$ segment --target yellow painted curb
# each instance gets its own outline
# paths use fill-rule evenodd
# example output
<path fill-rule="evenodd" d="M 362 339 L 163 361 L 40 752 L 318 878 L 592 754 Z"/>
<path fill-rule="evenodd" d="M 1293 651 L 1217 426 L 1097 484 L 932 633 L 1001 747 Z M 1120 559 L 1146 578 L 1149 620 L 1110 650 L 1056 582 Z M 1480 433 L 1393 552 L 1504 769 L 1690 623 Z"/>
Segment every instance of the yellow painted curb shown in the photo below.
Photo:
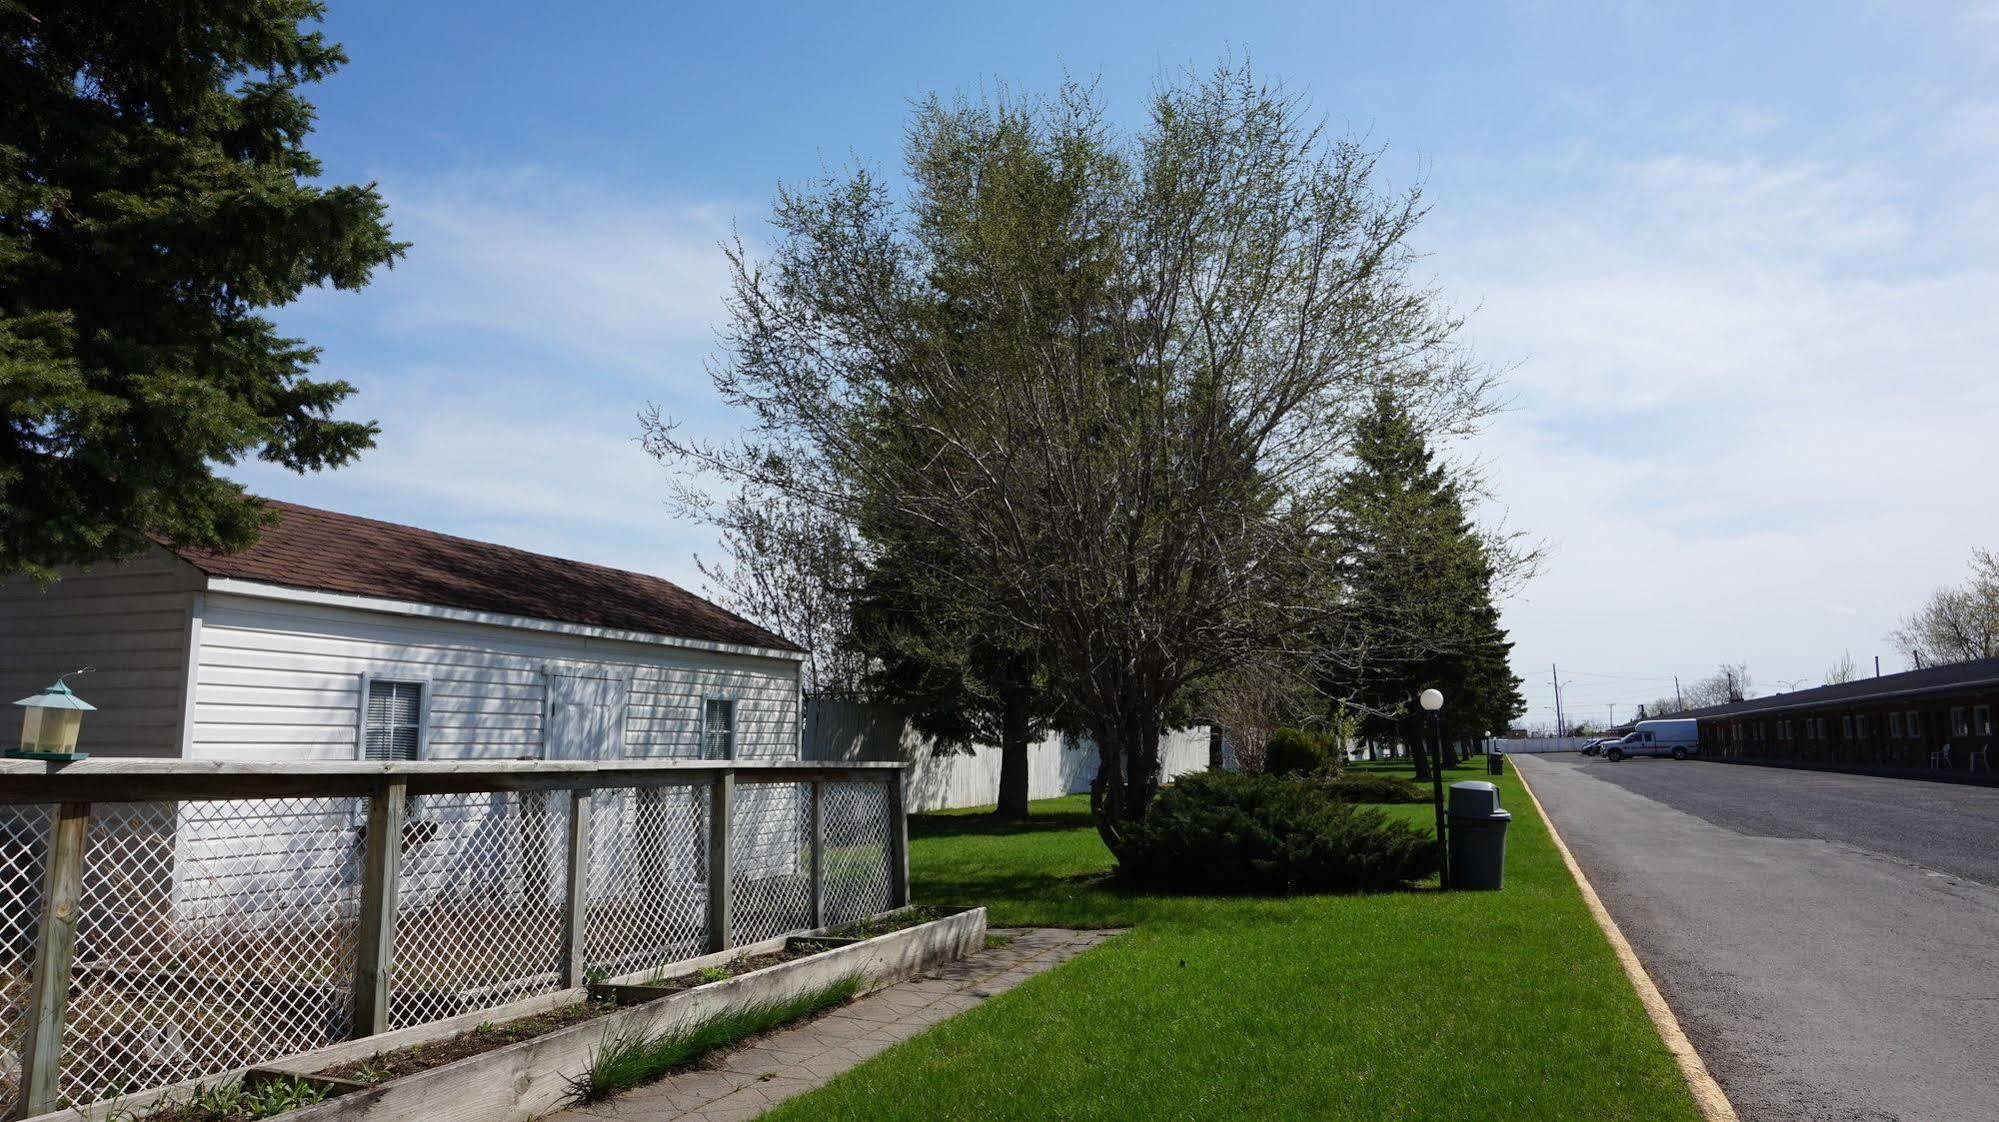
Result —
<path fill-rule="evenodd" d="M 1516 763 L 1515 772 L 1578 886 L 1593 917 L 1604 934 L 1681 1073 L 1707 1122 L 1739 1122 L 1737 1113 L 1684 1032 L 1683 1027 L 1596 892 Z"/>

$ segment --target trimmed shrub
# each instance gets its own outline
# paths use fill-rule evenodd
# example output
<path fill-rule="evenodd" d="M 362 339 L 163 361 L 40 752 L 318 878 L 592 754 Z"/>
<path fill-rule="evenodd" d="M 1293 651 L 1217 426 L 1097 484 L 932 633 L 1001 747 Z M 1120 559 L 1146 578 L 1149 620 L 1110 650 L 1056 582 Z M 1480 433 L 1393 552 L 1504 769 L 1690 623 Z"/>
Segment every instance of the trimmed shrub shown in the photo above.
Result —
<path fill-rule="evenodd" d="M 1268 774 L 1302 776 L 1321 774 L 1337 774 L 1344 761 L 1334 738 L 1325 734 L 1297 728 L 1286 727 L 1275 730 L 1267 746 L 1265 769 Z"/>
<path fill-rule="evenodd" d="M 1432 800 L 1431 792 L 1411 781 L 1398 776 L 1359 772 L 1349 772 L 1332 779 L 1321 781 L 1319 785 L 1333 797 L 1351 803 L 1382 804 L 1426 803 Z"/>
<path fill-rule="evenodd" d="M 1143 822 L 1129 831 L 1119 854 L 1121 875 L 1140 885 L 1192 891 L 1285 893 L 1379 891 L 1418 881 L 1437 871 L 1437 848 L 1430 834 L 1388 817 L 1383 811 L 1335 799 L 1322 784 L 1288 777 L 1211 772 L 1184 776 L 1158 796 Z"/>

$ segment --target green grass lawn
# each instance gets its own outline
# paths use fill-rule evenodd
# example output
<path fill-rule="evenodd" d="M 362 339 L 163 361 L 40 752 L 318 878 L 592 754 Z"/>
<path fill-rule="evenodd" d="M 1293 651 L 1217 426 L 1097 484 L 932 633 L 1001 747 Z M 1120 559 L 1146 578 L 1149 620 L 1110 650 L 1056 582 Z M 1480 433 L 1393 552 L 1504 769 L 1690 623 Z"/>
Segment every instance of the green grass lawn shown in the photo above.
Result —
<path fill-rule="evenodd" d="M 1041 801 L 1026 824 L 998 824 L 976 813 L 948 813 L 911 819 L 913 893 L 920 902 L 986 904 L 993 925 L 1131 926 L 1134 930 L 877 1057 L 768 1116 L 777 1120 L 902 1119 L 1698 1119 L 1693 1101 L 1586 908 L 1516 777 L 1500 779 L 1512 814 L 1507 888 L 1501 893 L 1443 893 L 1428 889 L 1372 896 L 1267 899 L 1139 893 L 1119 888 L 1081 797 Z M 1390 809 L 1427 824 L 1427 805 Z"/>

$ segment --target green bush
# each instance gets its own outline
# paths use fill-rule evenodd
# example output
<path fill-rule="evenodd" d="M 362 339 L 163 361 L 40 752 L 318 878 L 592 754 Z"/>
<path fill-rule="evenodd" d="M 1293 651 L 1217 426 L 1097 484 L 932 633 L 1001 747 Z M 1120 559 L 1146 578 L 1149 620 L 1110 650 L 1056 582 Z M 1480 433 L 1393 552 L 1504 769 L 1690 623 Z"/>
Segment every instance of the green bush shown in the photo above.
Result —
<path fill-rule="evenodd" d="M 1265 770 L 1270 774 L 1299 776 L 1337 774 L 1344 761 L 1336 740 L 1327 734 L 1296 728 L 1276 729 L 1267 745 Z"/>
<path fill-rule="evenodd" d="M 1358 772 L 1350 772 L 1328 780 L 1321 781 L 1320 786 L 1335 798 L 1351 803 L 1374 804 L 1428 803 L 1432 798 L 1431 792 L 1418 784 L 1398 776 Z"/>
<path fill-rule="evenodd" d="M 1324 784 L 1283 776 L 1211 772 L 1185 776 L 1159 795 L 1143 822 L 1129 831 L 1119 853 L 1121 875 L 1142 886 L 1213 892 L 1335 892 L 1378 891 L 1422 880 L 1437 870 L 1436 844 L 1430 835 L 1374 809 L 1333 798 Z"/>

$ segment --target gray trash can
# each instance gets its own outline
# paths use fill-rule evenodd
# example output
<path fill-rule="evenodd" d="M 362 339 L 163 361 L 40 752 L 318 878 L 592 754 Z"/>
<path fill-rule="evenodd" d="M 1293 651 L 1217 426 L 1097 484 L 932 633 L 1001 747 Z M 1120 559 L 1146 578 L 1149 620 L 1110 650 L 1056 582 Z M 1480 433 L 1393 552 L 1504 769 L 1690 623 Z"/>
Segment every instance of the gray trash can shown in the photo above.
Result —
<path fill-rule="evenodd" d="M 1450 887 L 1454 889 L 1497 890 L 1503 887 L 1506 833 L 1511 814 L 1500 807 L 1498 787 L 1487 781 L 1462 781 L 1451 784 L 1448 811 Z"/>
<path fill-rule="evenodd" d="M 1488 753 L 1488 774 L 1497 776 L 1505 773 L 1506 758 L 1504 753 L 1495 749 Z"/>

